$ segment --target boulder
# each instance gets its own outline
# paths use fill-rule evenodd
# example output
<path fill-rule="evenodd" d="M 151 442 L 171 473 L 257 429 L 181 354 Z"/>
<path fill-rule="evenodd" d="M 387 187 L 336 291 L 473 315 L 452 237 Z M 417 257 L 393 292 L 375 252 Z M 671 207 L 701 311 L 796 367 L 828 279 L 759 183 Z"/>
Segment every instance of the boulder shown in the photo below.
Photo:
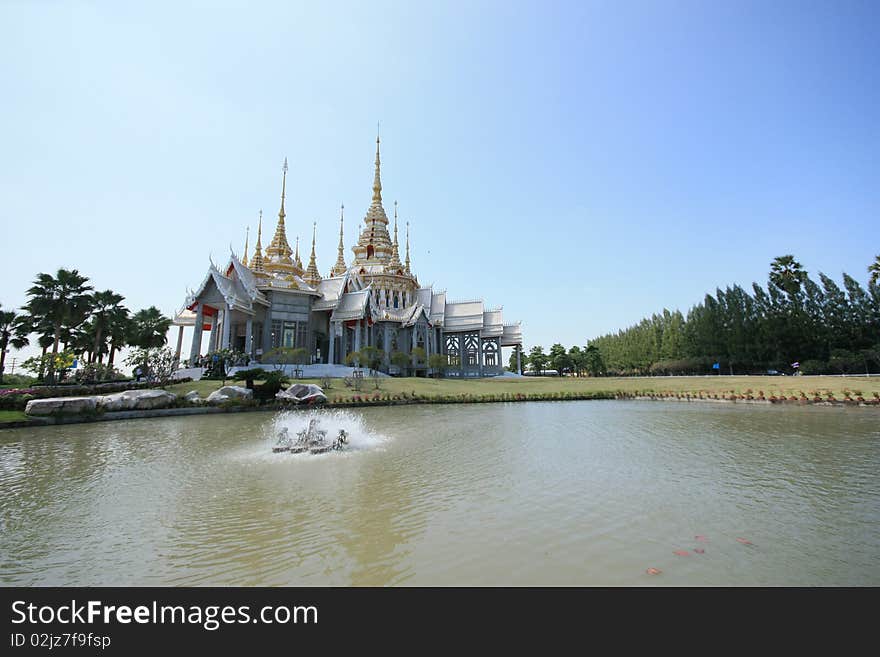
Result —
<path fill-rule="evenodd" d="M 94 412 L 96 408 L 96 397 L 62 397 L 58 398 L 35 399 L 28 401 L 25 410 L 26 415 L 49 415 L 54 413 L 75 414 L 86 412 Z"/>
<path fill-rule="evenodd" d="M 239 386 L 224 386 L 213 392 L 207 397 L 206 402 L 214 404 L 237 399 L 253 399 L 253 391 L 245 387 Z"/>
<path fill-rule="evenodd" d="M 163 390 L 146 389 L 144 390 L 130 390 L 97 398 L 97 405 L 107 411 L 138 410 L 145 410 L 170 407 L 176 400 L 176 395 Z"/>
<path fill-rule="evenodd" d="M 276 395 L 276 399 L 292 401 L 298 403 L 322 403 L 327 401 L 327 397 L 319 386 L 311 384 L 293 384 L 286 390 L 279 391 Z"/>
<path fill-rule="evenodd" d="M 189 392 L 184 396 L 184 400 L 185 400 L 191 403 L 199 403 L 204 402 L 197 391 L 194 390 Z"/>

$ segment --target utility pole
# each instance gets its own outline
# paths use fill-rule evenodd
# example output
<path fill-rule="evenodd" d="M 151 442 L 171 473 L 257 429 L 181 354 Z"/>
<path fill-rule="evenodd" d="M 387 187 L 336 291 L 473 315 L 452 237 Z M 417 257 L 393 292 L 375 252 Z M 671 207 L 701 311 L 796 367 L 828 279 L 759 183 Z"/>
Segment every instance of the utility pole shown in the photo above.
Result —
<path fill-rule="evenodd" d="M 10 375 L 14 375 L 14 370 L 16 362 L 16 358 L 14 357 L 13 356 L 11 366 Z"/>

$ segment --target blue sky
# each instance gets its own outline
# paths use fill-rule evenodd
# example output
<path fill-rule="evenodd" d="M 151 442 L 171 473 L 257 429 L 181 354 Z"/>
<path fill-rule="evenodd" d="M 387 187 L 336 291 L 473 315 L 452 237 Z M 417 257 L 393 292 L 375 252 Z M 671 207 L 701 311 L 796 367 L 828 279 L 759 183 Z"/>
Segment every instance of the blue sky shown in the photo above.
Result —
<path fill-rule="evenodd" d="M 253 242 L 258 209 L 264 210 L 264 245 L 278 212 L 282 160 L 289 158 L 288 236 L 300 235 L 302 256 L 307 259 L 312 222 L 318 220 L 318 266 L 325 274 L 336 258 L 339 204 L 346 205 L 346 259 L 370 200 L 376 121 L 381 120 L 384 200 L 389 214 L 395 198 L 411 226 L 413 267 L 421 282 L 447 289 L 451 298 L 483 297 L 487 305 L 503 305 L 506 321 L 522 319 L 526 345 L 579 344 L 666 307 L 686 309 L 718 286 L 764 280 L 772 257 L 792 252 L 811 274 L 848 272 L 865 282 L 867 266 L 879 251 L 880 154 L 880 4 L 869 2 L 469 2 L 197 3 L 31 2 L 5 0 L 0 7 L 0 186 L 3 250 L 0 304 L 18 307 L 37 272 L 72 266 L 90 277 L 97 288 L 120 291 L 133 310 L 153 304 L 171 315 L 205 275 L 209 257 L 225 262 L 230 244 L 240 252 L 248 224 Z"/>

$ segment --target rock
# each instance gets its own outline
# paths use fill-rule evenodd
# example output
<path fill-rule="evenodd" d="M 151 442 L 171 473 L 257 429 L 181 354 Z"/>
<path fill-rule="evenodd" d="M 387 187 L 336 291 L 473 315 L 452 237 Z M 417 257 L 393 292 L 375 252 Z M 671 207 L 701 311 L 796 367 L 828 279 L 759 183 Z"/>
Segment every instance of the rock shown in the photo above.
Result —
<path fill-rule="evenodd" d="M 253 395 L 253 391 L 247 388 L 240 386 L 223 386 L 209 395 L 206 400 L 207 403 L 220 403 L 231 400 L 240 399 L 252 399 Z"/>
<path fill-rule="evenodd" d="M 26 415 L 49 415 L 54 413 L 75 414 L 95 411 L 97 403 L 95 397 L 61 397 L 59 398 L 33 399 L 28 402 L 25 409 Z"/>
<path fill-rule="evenodd" d="M 279 391 L 276 395 L 276 399 L 293 401 L 297 403 L 322 403 L 327 401 L 327 398 L 320 387 L 312 384 L 293 384 L 286 390 Z"/>
<path fill-rule="evenodd" d="M 144 390 L 130 390 L 97 398 L 97 405 L 107 411 L 138 410 L 146 410 L 160 408 L 165 408 L 172 405 L 176 400 L 176 395 L 163 390 L 146 389 Z"/>
<path fill-rule="evenodd" d="M 199 403 L 204 402 L 197 391 L 194 390 L 189 392 L 184 396 L 184 400 L 193 403 Z"/>

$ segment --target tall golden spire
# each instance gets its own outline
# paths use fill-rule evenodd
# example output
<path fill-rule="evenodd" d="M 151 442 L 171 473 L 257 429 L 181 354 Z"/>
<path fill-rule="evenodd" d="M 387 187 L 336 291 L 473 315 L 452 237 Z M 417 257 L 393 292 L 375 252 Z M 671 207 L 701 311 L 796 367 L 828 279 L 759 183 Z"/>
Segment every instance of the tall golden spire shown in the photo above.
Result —
<path fill-rule="evenodd" d="M 399 258 L 398 235 L 398 204 L 396 200 L 394 202 L 394 238 L 392 244 L 392 249 L 391 258 L 387 266 L 389 270 L 397 270 L 402 266 Z"/>
<path fill-rule="evenodd" d="M 380 146 L 380 140 L 377 133 L 376 145 L 375 168 L 372 201 L 364 219 L 365 227 L 361 230 L 357 243 L 352 247 L 355 257 L 352 265 L 371 264 L 378 264 L 387 265 L 391 255 L 392 245 L 387 226 L 389 222 L 382 204 L 382 198 Z"/>
<path fill-rule="evenodd" d="M 250 267 L 253 271 L 262 273 L 264 270 L 264 262 L 262 253 L 261 236 L 262 210 L 259 210 L 258 232 L 254 255 L 251 260 Z"/>
<path fill-rule="evenodd" d="M 286 174 L 288 170 L 287 158 L 285 158 L 283 168 L 283 177 L 281 202 L 275 234 L 270 245 L 266 248 L 266 253 L 273 262 L 272 264 L 291 265 L 290 256 L 292 252 L 286 237 L 285 218 Z"/>
<path fill-rule="evenodd" d="M 315 245 L 316 241 L 316 221 L 313 224 L 313 236 L 311 253 L 309 265 L 304 280 L 312 286 L 316 286 L 322 279 L 318 270 L 316 263 Z"/>
<path fill-rule="evenodd" d="M 405 269 L 406 273 L 411 274 L 410 267 L 409 239 L 409 223 L 407 220 L 406 228 L 407 226 L 406 233 L 406 250 Z"/>
<path fill-rule="evenodd" d="M 294 259 L 294 263 L 302 270 L 302 263 L 300 258 L 298 244 L 299 246 L 299 235 L 296 238 L 296 243 Z"/>
<path fill-rule="evenodd" d="M 376 146 L 375 167 L 372 202 L 381 204 L 382 199 L 381 194 L 382 187 L 380 176 L 380 140 L 377 132 Z"/>
<path fill-rule="evenodd" d="M 241 262 L 247 267 L 248 251 L 249 227 L 248 225 L 246 228 L 246 239 L 244 248 L 243 255 Z"/>
<path fill-rule="evenodd" d="M 343 233 L 344 211 L 344 204 L 342 204 L 340 210 L 340 226 L 338 252 L 337 260 L 334 266 L 331 270 L 331 276 L 339 276 L 344 274 L 347 268 L 345 263 L 344 254 Z"/>

